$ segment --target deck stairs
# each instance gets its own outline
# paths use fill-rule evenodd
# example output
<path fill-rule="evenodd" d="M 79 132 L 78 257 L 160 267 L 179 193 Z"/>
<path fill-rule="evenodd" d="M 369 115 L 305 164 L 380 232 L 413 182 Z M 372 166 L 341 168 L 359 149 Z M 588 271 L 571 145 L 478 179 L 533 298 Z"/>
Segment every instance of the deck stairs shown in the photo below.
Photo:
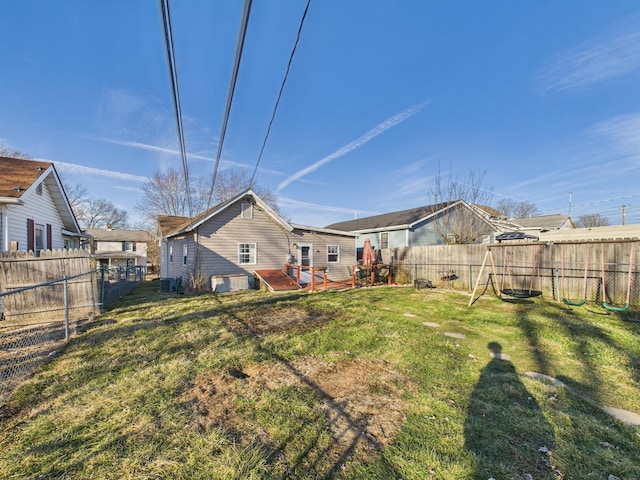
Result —
<path fill-rule="evenodd" d="M 283 270 L 277 269 L 272 269 L 266 270 L 257 270 L 253 273 L 260 282 L 262 288 L 262 286 L 271 291 L 281 291 L 300 290 L 302 287 L 297 283 L 287 274 Z"/>

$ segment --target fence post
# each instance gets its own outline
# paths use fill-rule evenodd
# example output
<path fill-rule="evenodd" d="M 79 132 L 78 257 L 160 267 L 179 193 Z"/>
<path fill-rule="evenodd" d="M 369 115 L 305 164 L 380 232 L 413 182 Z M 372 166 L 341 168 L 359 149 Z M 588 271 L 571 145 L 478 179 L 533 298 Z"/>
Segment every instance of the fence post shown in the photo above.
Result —
<path fill-rule="evenodd" d="M 65 340 L 69 340 L 69 309 L 68 286 L 68 277 L 65 275 L 63 285 L 64 283 L 64 301 L 65 323 Z"/>
<path fill-rule="evenodd" d="M 104 294 L 105 296 L 105 283 L 104 281 L 105 269 L 104 265 L 100 265 L 101 280 L 101 313 L 104 313 L 105 311 Z"/>

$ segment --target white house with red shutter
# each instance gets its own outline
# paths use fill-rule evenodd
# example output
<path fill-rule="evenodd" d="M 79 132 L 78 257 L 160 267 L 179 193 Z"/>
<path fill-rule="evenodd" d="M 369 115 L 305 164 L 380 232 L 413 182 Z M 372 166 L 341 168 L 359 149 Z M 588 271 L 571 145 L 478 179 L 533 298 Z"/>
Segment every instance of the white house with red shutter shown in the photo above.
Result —
<path fill-rule="evenodd" d="M 0 157 L 0 252 L 21 251 L 33 251 L 37 256 L 43 250 L 71 249 L 80 247 L 80 239 L 85 236 L 82 232 L 74 215 L 59 177 L 53 164 L 48 162 L 5 157 Z"/>

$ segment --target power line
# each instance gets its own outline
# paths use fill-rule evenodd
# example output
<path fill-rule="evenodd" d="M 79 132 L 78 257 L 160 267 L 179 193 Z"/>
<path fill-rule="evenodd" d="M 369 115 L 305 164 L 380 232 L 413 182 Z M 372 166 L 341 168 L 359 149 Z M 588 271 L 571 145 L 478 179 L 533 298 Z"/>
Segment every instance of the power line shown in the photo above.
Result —
<path fill-rule="evenodd" d="M 179 94 L 177 68 L 175 57 L 169 4 L 169 0 L 160 0 L 167 53 L 171 79 L 172 90 L 180 150 L 182 160 L 183 174 L 190 218 L 193 215 L 189 175 L 189 169 L 187 160 L 182 119 L 181 104 Z"/>
<path fill-rule="evenodd" d="M 232 73 L 222 125 L 218 146 L 215 163 L 207 205 L 207 209 L 209 208 L 213 194 L 223 145 L 227 127 L 237 79 L 249 20 L 252 0 L 245 0 L 243 10 L 239 31 Z"/>
<path fill-rule="evenodd" d="M 304 23 L 310 4 L 310 0 L 308 0 L 300 22 L 295 42 L 292 49 L 287 66 L 284 77 L 282 81 L 275 105 L 272 114 L 261 148 L 249 185 L 250 188 L 253 184 L 257 170 L 259 165 L 272 127 L 279 104 L 287 79 L 293 59 L 301 34 Z"/>

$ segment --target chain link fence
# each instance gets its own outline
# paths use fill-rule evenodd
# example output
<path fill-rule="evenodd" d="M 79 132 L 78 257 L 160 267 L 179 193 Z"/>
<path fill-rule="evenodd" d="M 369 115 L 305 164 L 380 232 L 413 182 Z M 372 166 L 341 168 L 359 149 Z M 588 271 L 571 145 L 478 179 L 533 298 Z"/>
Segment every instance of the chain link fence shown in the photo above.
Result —
<path fill-rule="evenodd" d="M 25 287 L 8 289 L 0 294 L 3 310 L 0 326 L 0 406 L 4 403 L 13 390 L 23 381 L 31 376 L 46 361 L 54 357 L 73 333 L 79 331 L 86 322 L 90 321 L 115 303 L 135 286 L 144 280 L 144 267 L 124 267 L 102 268 L 77 275 Z M 98 293 L 88 298 L 73 298 L 72 292 L 74 284 L 87 283 L 94 286 L 92 290 Z M 28 306 L 36 304 L 29 299 L 44 298 L 48 299 L 46 309 L 40 303 L 35 309 Z M 8 311 L 16 311 L 9 308 L 12 303 L 21 304 L 27 302 L 20 311 L 12 315 Z"/>

